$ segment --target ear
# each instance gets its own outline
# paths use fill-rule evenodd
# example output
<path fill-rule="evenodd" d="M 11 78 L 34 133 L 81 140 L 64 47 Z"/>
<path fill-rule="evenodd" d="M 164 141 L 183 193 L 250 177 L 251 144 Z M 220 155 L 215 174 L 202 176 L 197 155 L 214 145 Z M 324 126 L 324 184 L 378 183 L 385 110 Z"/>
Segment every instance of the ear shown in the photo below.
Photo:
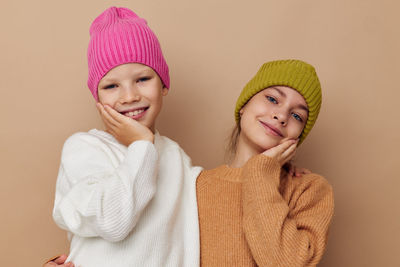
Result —
<path fill-rule="evenodd" d="M 168 88 L 164 86 L 162 89 L 162 95 L 165 96 L 168 94 L 169 90 Z"/>
<path fill-rule="evenodd" d="M 239 112 L 239 115 L 242 116 L 244 111 L 243 108 L 244 107 L 242 107 Z"/>

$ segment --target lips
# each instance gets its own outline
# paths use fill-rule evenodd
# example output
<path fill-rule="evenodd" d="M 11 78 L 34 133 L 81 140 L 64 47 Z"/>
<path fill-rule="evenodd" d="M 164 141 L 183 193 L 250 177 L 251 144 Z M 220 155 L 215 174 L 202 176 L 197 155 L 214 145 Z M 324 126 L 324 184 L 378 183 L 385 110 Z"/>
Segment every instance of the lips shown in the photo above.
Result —
<path fill-rule="evenodd" d="M 262 126 L 267 130 L 267 132 L 275 136 L 278 136 L 283 137 L 283 136 L 280 130 L 275 127 L 272 126 L 272 125 L 262 121 L 259 122 L 263 125 Z"/>
<path fill-rule="evenodd" d="M 133 119 L 137 120 L 144 116 L 149 107 L 141 107 L 139 108 L 131 109 L 119 112 L 125 116 L 129 117 Z"/>

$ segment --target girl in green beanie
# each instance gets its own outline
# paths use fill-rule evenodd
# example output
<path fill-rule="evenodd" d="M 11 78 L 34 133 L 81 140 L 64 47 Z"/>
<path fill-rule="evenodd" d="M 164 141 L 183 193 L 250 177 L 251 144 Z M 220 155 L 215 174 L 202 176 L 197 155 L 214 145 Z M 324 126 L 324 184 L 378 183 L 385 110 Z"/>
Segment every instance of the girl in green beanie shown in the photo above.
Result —
<path fill-rule="evenodd" d="M 237 126 L 231 142 L 234 155 L 232 163 L 218 167 L 212 170 L 203 171 L 197 181 L 197 193 L 200 229 L 201 265 L 206 266 L 314 266 L 320 261 L 326 246 L 328 230 L 333 213 L 333 194 L 331 186 L 322 176 L 312 173 L 308 173 L 299 178 L 292 175 L 283 167 L 294 155 L 297 147 L 309 133 L 317 118 L 321 103 L 321 87 L 314 69 L 311 65 L 299 60 L 280 60 L 265 63 L 254 77 L 244 88 L 237 101 L 235 112 Z"/>

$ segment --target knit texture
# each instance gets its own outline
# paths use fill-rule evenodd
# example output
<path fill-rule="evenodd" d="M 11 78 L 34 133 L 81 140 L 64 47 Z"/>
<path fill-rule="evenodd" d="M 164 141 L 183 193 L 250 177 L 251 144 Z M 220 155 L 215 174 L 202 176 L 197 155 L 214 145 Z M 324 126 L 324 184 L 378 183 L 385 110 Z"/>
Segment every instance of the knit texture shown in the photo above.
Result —
<path fill-rule="evenodd" d="M 192 166 L 190 159 L 176 143 L 169 139 L 156 133 L 154 144 L 148 141 L 136 141 L 127 147 L 119 143 L 111 134 L 93 129 L 86 133 L 76 133 L 67 140 L 63 148 L 59 173 L 57 181 L 53 218 L 58 225 L 70 233 L 71 241 L 69 259 L 77 266 L 92 267 L 129 266 L 184 266 L 191 267 L 199 266 L 199 233 L 196 197 L 196 179 L 202 168 Z"/>
<path fill-rule="evenodd" d="M 119 65 L 129 63 L 140 63 L 150 67 L 158 74 L 165 87 L 169 88 L 170 84 L 169 71 L 167 64 L 163 56 L 160 44 L 156 36 L 151 29 L 147 26 L 147 22 L 142 18 L 138 17 L 134 12 L 129 9 L 125 8 L 110 7 L 97 17 L 93 22 L 90 28 L 90 40 L 87 53 L 89 73 L 88 82 L 88 86 L 95 99 L 98 100 L 98 93 L 97 91 L 99 82 L 105 74 L 113 68 Z"/>
<path fill-rule="evenodd" d="M 278 60 L 264 63 L 257 73 L 246 85 L 243 89 L 236 103 L 235 112 L 235 118 L 238 125 L 240 124 L 240 110 L 255 94 L 271 86 L 287 86 L 298 91 L 304 98 L 307 104 L 309 111 L 308 118 L 298 143 L 301 144 L 314 125 L 318 116 L 320 110 L 322 99 L 321 86 L 317 75 L 313 66 L 305 62 L 298 60 Z"/>
<path fill-rule="evenodd" d="M 334 208 L 332 188 L 324 178 L 316 174 L 307 174 L 300 178 L 289 176 L 285 171 L 281 169 L 277 161 L 263 155 L 259 155 L 249 160 L 243 168 L 231 168 L 225 165 L 212 170 L 203 171 L 197 181 L 197 196 L 199 215 L 200 235 L 201 266 L 267 266 L 276 267 L 315 266 L 320 260 L 326 247 L 328 231 Z"/>

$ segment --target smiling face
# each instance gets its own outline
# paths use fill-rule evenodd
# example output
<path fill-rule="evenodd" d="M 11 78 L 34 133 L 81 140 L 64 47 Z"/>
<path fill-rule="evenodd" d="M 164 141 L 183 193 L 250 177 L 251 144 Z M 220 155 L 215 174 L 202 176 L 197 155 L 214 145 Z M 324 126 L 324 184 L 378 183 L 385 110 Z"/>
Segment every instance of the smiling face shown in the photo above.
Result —
<path fill-rule="evenodd" d="M 98 94 L 99 102 L 104 105 L 108 105 L 120 113 L 131 118 L 136 120 L 154 132 L 156 119 L 162 107 L 163 96 L 167 95 L 168 89 L 164 87 L 157 73 L 151 68 L 145 65 L 134 63 L 128 63 L 116 67 L 110 70 L 100 81 L 98 87 Z"/>
<path fill-rule="evenodd" d="M 274 86 L 263 90 L 252 97 L 248 102 L 240 111 L 240 126 L 241 130 L 238 141 L 238 151 L 250 150 L 254 153 L 261 153 L 268 149 L 273 147 L 289 139 L 296 139 L 300 136 L 302 132 L 308 117 L 308 112 L 307 105 L 302 95 L 295 90 L 285 86 Z"/>

